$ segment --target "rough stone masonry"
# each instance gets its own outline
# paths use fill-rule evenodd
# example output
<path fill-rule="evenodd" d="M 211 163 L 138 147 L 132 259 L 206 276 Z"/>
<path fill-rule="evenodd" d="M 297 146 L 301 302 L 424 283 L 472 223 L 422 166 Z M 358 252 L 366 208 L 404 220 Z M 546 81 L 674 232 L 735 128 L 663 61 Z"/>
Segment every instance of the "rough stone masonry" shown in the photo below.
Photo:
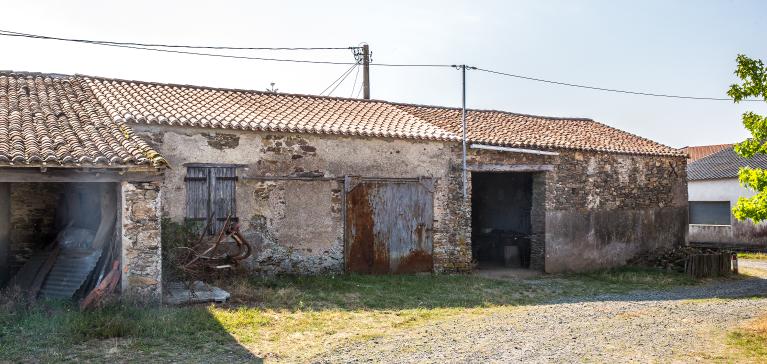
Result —
<path fill-rule="evenodd" d="M 324 274 L 343 272 L 344 263 L 343 176 L 410 178 L 427 177 L 434 179 L 433 268 L 435 272 L 464 272 L 472 270 L 471 222 L 471 181 L 470 175 L 468 201 L 462 195 L 460 143 L 300 134 L 228 131 L 217 134 L 205 129 L 167 126 L 137 127 L 137 132 L 165 156 L 174 168 L 166 172 L 163 185 L 162 214 L 176 221 L 183 220 L 186 212 L 184 179 L 188 162 L 237 165 L 236 208 L 242 231 L 256 249 L 249 266 L 256 273 Z M 577 271 L 620 265 L 639 252 L 679 244 L 685 241 L 687 213 L 685 158 L 563 150 L 556 156 L 550 156 L 470 149 L 469 168 L 484 168 L 501 166 L 501 170 L 521 170 L 547 167 L 534 173 L 532 223 L 532 268 L 550 272 Z"/>
<path fill-rule="evenodd" d="M 161 191 L 159 182 L 123 182 L 121 186 L 122 192 L 122 266 L 123 272 L 122 279 L 123 293 L 127 299 L 141 301 L 149 303 L 156 303 L 161 301 L 162 287 L 162 262 L 161 239 Z"/>

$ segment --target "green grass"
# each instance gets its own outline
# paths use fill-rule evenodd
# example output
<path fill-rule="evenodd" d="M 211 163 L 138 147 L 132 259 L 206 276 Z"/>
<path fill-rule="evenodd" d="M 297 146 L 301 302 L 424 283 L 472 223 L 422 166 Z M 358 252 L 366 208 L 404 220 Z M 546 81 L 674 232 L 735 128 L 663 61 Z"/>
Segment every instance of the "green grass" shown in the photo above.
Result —
<path fill-rule="evenodd" d="M 767 260 L 767 253 L 759 252 L 741 252 L 736 254 L 739 259 L 766 260 Z"/>
<path fill-rule="evenodd" d="M 127 357 L 137 360 L 216 361 L 248 361 L 258 357 L 291 361 L 306 361 L 340 345 L 387 335 L 438 320 L 481 315 L 500 310 L 513 310 L 559 297 L 585 296 L 602 293 L 620 293 L 639 289 L 662 288 L 695 283 L 685 275 L 649 269 L 627 268 L 577 275 L 551 276 L 519 281 L 482 278 L 470 275 L 425 275 L 290 277 L 241 279 L 222 286 L 233 294 L 232 303 L 225 306 L 170 307 L 151 309 L 118 305 L 81 313 L 71 304 L 53 302 L 41 303 L 31 307 L 0 307 L 0 359 L 12 361 L 117 360 Z"/>
<path fill-rule="evenodd" d="M 762 363 L 767 362 L 767 314 L 747 323 L 736 330 L 728 334 L 729 345 L 734 349 L 733 354 L 731 359 L 737 362 L 747 362 Z"/>

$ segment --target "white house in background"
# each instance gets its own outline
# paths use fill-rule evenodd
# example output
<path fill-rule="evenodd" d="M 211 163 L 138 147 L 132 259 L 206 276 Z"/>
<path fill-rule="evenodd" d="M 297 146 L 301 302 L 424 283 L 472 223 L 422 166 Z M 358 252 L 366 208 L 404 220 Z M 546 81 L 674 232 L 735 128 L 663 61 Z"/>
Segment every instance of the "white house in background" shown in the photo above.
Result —
<path fill-rule="evenodd" d="M 732 209 L 739 198 L 753 196 L 754 192 L 741 186 L 738 179 L 739 167 L 767 168 L 767 156 L 759 155 L 749 159 L 743 158 L 736 154 L 731 145 L 717 145 L 715 146 L 689 147 L 685 148 L 690 157 L 687 168 L 689 211 L 689 243 L 708 243 L 754 245 L 767 245 L 767 223 L 754 224 L 750 221 L 738 221 L 732 214 Z"/>

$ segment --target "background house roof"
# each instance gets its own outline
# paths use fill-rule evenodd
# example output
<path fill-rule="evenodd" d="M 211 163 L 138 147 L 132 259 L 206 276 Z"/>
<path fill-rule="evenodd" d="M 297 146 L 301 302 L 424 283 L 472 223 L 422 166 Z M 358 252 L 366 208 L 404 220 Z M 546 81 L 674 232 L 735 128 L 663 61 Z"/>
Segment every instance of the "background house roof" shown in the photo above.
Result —
<path fill-rule="evenodd" d="M 457 141 L 461 139 L 461 110 L 454 108 L 402 104 L 373 100 L 365 100 L 240 90 L 131 81 L 85 76 L 78 76 L 93 92 L 113 120 L 172 125 L 269 131 L 314 133 Z M 468 114 L 468 137 L 471 142 L 509 146 L 543 148 L 557 148 L 637 154 L 684 156 L 683 152 L 588 119 L 576 118 L 553 118 L 487 110 L 470 110 Z"/>
<path fill-rule="evenodd" d="M 126 125 L 109 117 L 104 109 L 95 99 L 90 91 L 71 77 L 62 75 L 0 71 L 0 165 L 37 166 L 62 166 L 99 165 L 110 166 L 161 165 L 165 161 Z"/>
<path fill-rule="evenodd" d="M 688 163 L 692 162 L 727 148 L 733 147 L 733 144 L 718 144 L 716 145 L 692 146 L 688 146 L 680 149 L 684 152 L 688 154 Z"/>
<path fill-rule="evenodd" d="M 743 167 L 762 168 L 767 168 L 767 155 L 757 155 L 749 159 L 741 157 L 731 148 L 726 148 L 697 160 L 688 164 L 687 170 L 688 174 L 688 180 L 701 180 L 718 179 L 737 178 L 738 174 L 739 168 Z"/>

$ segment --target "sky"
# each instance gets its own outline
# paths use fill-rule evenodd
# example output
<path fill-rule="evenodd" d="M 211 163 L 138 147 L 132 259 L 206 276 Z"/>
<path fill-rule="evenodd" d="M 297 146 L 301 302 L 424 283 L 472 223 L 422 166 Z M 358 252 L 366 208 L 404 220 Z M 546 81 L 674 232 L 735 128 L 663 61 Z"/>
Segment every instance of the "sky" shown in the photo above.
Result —
<path fill-rule="evenodd" d="M 374 63 L 462 64 L 551 80 L 609 88 L 689 96 L 724 97 L 730 84 L 738 81 L 734 75 L 736 54 L 767 60 L 767 1 L 446 1 L 140 1 L 2 1 L 3 18 L 0 29 L 60 37 L 128 42 L 258 47 L 346 47 L 369 43 Z M 748 110 L 767 115 L 767 103 L 666 99 L 580 89 L 467 71 L 467 107 L 549 116 L 589 118 L 674 147 L 737 142 L 749 136 L 741 123 L 741 114 Z M 319 94 L 350 67 L 342 65 L 319 65 L 228 59 L 161 53 L 46 40 L 0 37 L 0 69 L 7 70 L 91 75 L 126 79 L 246 89 L 266 90 L 272 82 L 281 93 Z M 461 103 L 461 72 L 451 68 L 371 67 L 371 98 L 399 102 L 460 107 Z M 354 62 L 351 50 L 317 51 L 253 51 L 229 53 L 262 57 Z M 355 97 L 362 78 L 353 71 L 332 96 Z"/>

